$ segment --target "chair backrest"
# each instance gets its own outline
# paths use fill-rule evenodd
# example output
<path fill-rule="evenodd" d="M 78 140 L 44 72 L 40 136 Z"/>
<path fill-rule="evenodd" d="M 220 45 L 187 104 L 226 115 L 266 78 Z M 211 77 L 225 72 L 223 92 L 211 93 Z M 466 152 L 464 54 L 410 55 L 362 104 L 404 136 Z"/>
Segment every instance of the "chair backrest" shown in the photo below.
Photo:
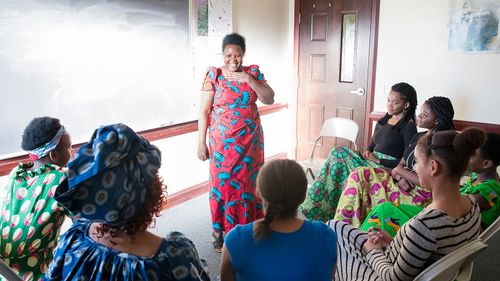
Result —
<path fill-rule="evenodd" d="M 357 150 L 356 141 L 359 129 L 358 124 L 354 121 L 350 119 L 343 118 L 337 117 L 327 119 L 323 124 L 320 133 L 320 137 L 328 136 L 331 137 L 338 137 L 346 139 L 350 141 L 354 144 L 355 149 Z"/>
<path fill-rule="evenodd" d="M 480 234 L 479 239 L 480 239 L 484 242 L 486 242 L 496 233 L 500 230 L 500 215 L 493 223 Z"/>
<path fill-rule="evenodd" d="M 1 259 L 0 260 L 0 276 L 4 277 L 6 280 L 11 281 L 22 281 L 22 280 L 19 275 L 15 272 Z"/>
<path fill-rule="evenodd" d="M 456 278 L 462 269 L 467 268 L 470 264 L 487 246 L 480 240 L 475 240 L 470 242 L 456 250 L 441 258 L 418 275 L 413 281 L 430 281 L 434 280 L 438 281 L 450 281 Z"/>

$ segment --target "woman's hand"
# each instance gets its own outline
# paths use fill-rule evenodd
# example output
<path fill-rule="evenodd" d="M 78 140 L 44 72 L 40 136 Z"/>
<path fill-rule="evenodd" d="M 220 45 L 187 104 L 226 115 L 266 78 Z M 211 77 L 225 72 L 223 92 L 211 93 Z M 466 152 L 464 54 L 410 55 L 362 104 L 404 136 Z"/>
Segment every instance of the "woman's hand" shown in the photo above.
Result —
<path fill-rule="evenodd" d="M 410 192 L 413 188 L 414 187 L 408 180 L 404 178 L 400 178 L 398 182 L 398 184 L 399 188 L 403 190 L 403 191 Z"/>
<path fill-rule="evenodd" d="M 378 157 L 373 153 L 370 153 L 367 159 L 368 160 L 370 160 L 376 163 L 379 163 L 380 165 L 380 159 L 376 158 Z"/>
<path fill-rule="evenodd" d="M 365 243 L 363 246 L 363 250 L 366 255 L 369 252 L 374 249 L 384 249 L 390 245 L 393 239 L 386 231 L 376 227 L 371 227 L 368 231 L 369 238 Z"/>
<path fill-rule="evenodd" d="M 367 150 L 363 152 L 362 155 L 363 159 L 368 159 L 371 153 L 371 152 Z"/>
<path fill-rule="evenodd" d="M 199 159 L 203 161 L 207 160 L 209 157 L 209 151 L 207 146 L 206 143 L 200 143 L 198 147 L 198 149 L 197 154 Z"/>
<path fill-rule="evenodd" d="M 391 174 L 392 177 L 397 181 L 401 180 L 402 176 L 401 171 L 403 169 L 405 169 L 403 164 L 401 163 L 399 163 L 396 167 L 392 169 Z"/>
<path fill-rule="evenodd" d="M 251 78 L 252 79 L 254 78 L 249 74 L 245 72 L 241 71 L 243 72 L 228 72 L 225 74 L 225 78 L 230 81 L 233 82 L 244 82 L 249 83 Z"/>

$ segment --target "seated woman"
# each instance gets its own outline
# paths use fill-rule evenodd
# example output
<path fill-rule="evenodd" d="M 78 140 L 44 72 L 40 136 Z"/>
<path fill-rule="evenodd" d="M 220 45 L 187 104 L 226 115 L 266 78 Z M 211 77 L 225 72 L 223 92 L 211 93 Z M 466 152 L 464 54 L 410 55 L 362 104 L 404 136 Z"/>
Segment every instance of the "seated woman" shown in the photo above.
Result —
<path fill-rule="evenodd" d="M 61 226 L 67 213 L 53 198 L 56 188 L 68 176 L 64 169 L 71 156 L 71 138 L 58 119 L 47 117 L 35 118 L 28 124 L 23 133 L 21 148 L 27 151 L 31 162 L 25 164 L 21 163 L 11 171 L 7 185 L 0 190 L 0 227 L 2 231 L 2 236 L 0 240 L 0 258 L 4 261 L 25 280 L 41 280 L 53 256 L 53 251 L 56 245 Z"/>
<path fill-rule="evenodd" d="M 460 189 L 462 194 L 468 194 L 474 197 L 480 208 L 481 212 L 482 228 L 485 229 L 500 215 L 500 202 L 497 201 L 500 194 L 500 183 L 496 169 L 500 162 L 500 136 L 493 133 L 487 133 L 487 142 L 480 148 L 478 148 L 470 160 L 469 169 L 472 173 Z M 423 209 L 420 207 L 408 204 L 395 204 L 391 202 L 386 202 L 375 207 L 367 216 L 360 229 L 367 230 L 373 226 L 386 230 L 390 235 L 394 237 L 401 226 Z"/>
<path fill-rule="evenodd" d="M 345 147 L 337 147 L 333 148 L 320 173 L 309 190 L 305 201 L 301 208 L 302 213 L 309 219 L 327 221 L 334 217 L 336 208 L 347 177 L 354 168 L 362 166 L 394 168 L 399 162 L 405 149 L 409 145 L 411 140 L 417 132 L 415 122 L 415 112 L 417 104 L 417 98 L 415 89 L 407 83 L 399 83 L 392 86 L 388 98 L 386 115 L 377 122 L 371 143 L 367 150 L 362 155 Z"/>
<path fill-rule="evenodd" d="M 69 172 L 69 182 L 56 190 L 56 199 L 80 219 L 62 236 L 54 255 L 54 260 L 43 280 L 206 280 L 210 280 L 206 266 L 200 258 L 194 244 L 179 232 L 172 232 L 165 238 L 157 236 L 147 230 L 148 226 L 155 221 L 166 201 L 164 185 L 158 173 L 161 163 L 160 151 L 122 123 L 101 127 L 95 131 L 89 143 L 81 146 L 73 160 L 68 164 Z"/>
<path fill-rule="evenodd" d="M 304 200 L 307 187 L 307 180 L 304 172 L 300 165 L 292 160 L 282 159 L 269 162 L 261 169 L 257 177 L 257 190 L 264 203 L 265 218 L 246 225 L 239 225 L 229 232 L 226 238 L 222 253 L 221 268 L 221 281 L 236 280 L 242 281 L 247 280 L 284 280 L 299 281 L 318 280 L 331 281 L 335 270 L 336 258 L 336 235 L 329 227 L 320 222 L 305 221 L 296 217 L 298 207 Z"/>
<path fill-rule="evenodd" d="M 414 151 L 419 138 L 428 133 L 454 129 L 453 121 L 454 111 L 451 101 L 445 97 L 431 97 L 422 104 L 420 113 L 417 118 L 417 126 L 426 129 L 429 131 L 419 133 L 413 138 L 409 145 L 405 150 L 404 155 L 397 167 L 392 170 L 392 173 L 380 168 L 366 167 L 361 167 L 354 169 L 347 179 L 345 187 L 339 201 L 335 215 L 334 220 L 342 220 L 358 228 L 373 208 L 384 202 L 390 202 L 408 204 L 423 207 L 427 206 L 431 200 L 431 192 L 420 187 L 420 183 L 418 177 L 414 171 Z M 396 217 L 391 223 L 396 228 L 401 227 Z M 378 222 L 377 217 L 373 217 L 373 221 Z M 418 212 L 422 209 L 417 207 Z"/>
<path fill-rule="evenodd" d="M 367 233 L 341 221 L 334 221 L 332 226 L 338 235 L 339 265 L 336 272 L 335 280 L 411 280 L 429 265 L 449 253 L 457 249 L 466 243 L 478 237 L 480 230 L 480 211 L 479 207 L 473 198 L 461 194 L 459 190 L 461 177 L 465 171 L 470 158 L 474 151 L 484 143 L 486 136 L 484 132 L 478 129 L 471 128 L 464 130 L 461 134 L 454 131 L 445 131 L 427 134 L 419 139 L 415 152 L 415 168 L 422 186 L 432 191 L 433 202 L 420 213 L 405 224 L 393 239 L 387 232 L 373 227 Z"/>
<path fill-rule="evenodd" d="M 482 226 L 484 230 L 492 223 L 493 223 L 500 214 L 500 181 L 499 176 L 497 173 L 497 168 L 500 164 L 500 135 L 493 133 L 487 133 L 487 141 L 481 148 L 477 149 L 475 154 L 471 158 L 469 165 L 469 170 L 472 172 L 460 190 L 464 194 L 469 194 L 474 197 L 481 209 Z"/>

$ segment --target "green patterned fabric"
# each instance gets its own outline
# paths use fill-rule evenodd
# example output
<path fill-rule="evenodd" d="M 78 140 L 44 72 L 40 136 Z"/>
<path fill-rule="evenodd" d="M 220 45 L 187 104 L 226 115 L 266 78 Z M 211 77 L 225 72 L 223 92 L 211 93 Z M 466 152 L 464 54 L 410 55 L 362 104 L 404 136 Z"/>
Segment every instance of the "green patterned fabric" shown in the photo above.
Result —
<path fill-rule="evenodd" d="M 376 167 L 380 167 L 381 165 L 370 160 L 363 159 L 360 154 L 346 147 L 340 146 L 333 148 L 320 173 L 308 190 L 307 196 L 305 202 L 300 206 L 301 211 L 308 219 L 315 220 L 320 220 L 324 222 L 333 219 L 337 205 L 347 178 L 350 173 L 354 168 L 363 166 Z M 373 153 L 380 159 L 389 159 L 393 160 L 396 158 L 377 152 Z"/>
<path fill-rule="evenodd" d="M 482 225 L 484 229 L 496 220 L 495 219 L 500 215 L 500 203 L 498 199 L 500 195 L 500 183 L 495 179 L 490 179 L 482 182 L 477 180 L 477 173 L 472 173 L 461 188 L 460 190 L 462 194 L 479 194 L 487 200 L 490 207 L 491 208 L 481 211 Z"/>
<path fill-rule="evenodd" d="M 386 202 L 376 206 L 371 212 L 370 212 L 361 226 L 360 229 L 366 231 L 371 227 L 377 227 L 381 229 L 386 230 L 393 238 L 402 226 L 408 221 L 423 210 L 423 208 L 418 206 L 411 205 L 405 204 L 395 204 L 391 202 Z"/>
<path fill-rule="evenodd" d="M 41 280 L 53 257 L 53 251 L 57 243 L 60 229 L 67 212 L 53 199 L 56 188 L 67 177 L 63 169 L 55 165 L 49 164 L 44 165 L 34 171 L 29 170 L 30 166 L 21 164 L 9 174 L 9 183 L 1 191 L 0 208 L 1 212 L 0 221 L 2 232 L 0 243 L 0 257 L 25 280 Z"/>

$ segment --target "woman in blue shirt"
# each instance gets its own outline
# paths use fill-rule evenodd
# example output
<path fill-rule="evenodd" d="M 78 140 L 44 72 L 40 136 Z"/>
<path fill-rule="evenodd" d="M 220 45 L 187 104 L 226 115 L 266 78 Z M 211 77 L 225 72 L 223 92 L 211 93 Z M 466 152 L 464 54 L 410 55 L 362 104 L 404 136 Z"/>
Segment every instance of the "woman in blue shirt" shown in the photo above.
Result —
<path fill-rule="evenodd" d="M 257 191 L 263 200 L 265 218 L 246 225 L 238 225 L 228 233 L 223 249 L 221 264 L 221 281 L 234 280 L 258 280 L 262 281 L 271 280 L 305 281 L 310 280 L 332 280 L 337 258 L 336 253 L 336 234 L 327 226 L 321 222 L 305 221 L 297 217 L 298 206 L 304 201 L 307 187 L 307 180 L 302 167 L 293 160 L 282 159 L 268 162 L 261 170 L 257 178 Z"/>

